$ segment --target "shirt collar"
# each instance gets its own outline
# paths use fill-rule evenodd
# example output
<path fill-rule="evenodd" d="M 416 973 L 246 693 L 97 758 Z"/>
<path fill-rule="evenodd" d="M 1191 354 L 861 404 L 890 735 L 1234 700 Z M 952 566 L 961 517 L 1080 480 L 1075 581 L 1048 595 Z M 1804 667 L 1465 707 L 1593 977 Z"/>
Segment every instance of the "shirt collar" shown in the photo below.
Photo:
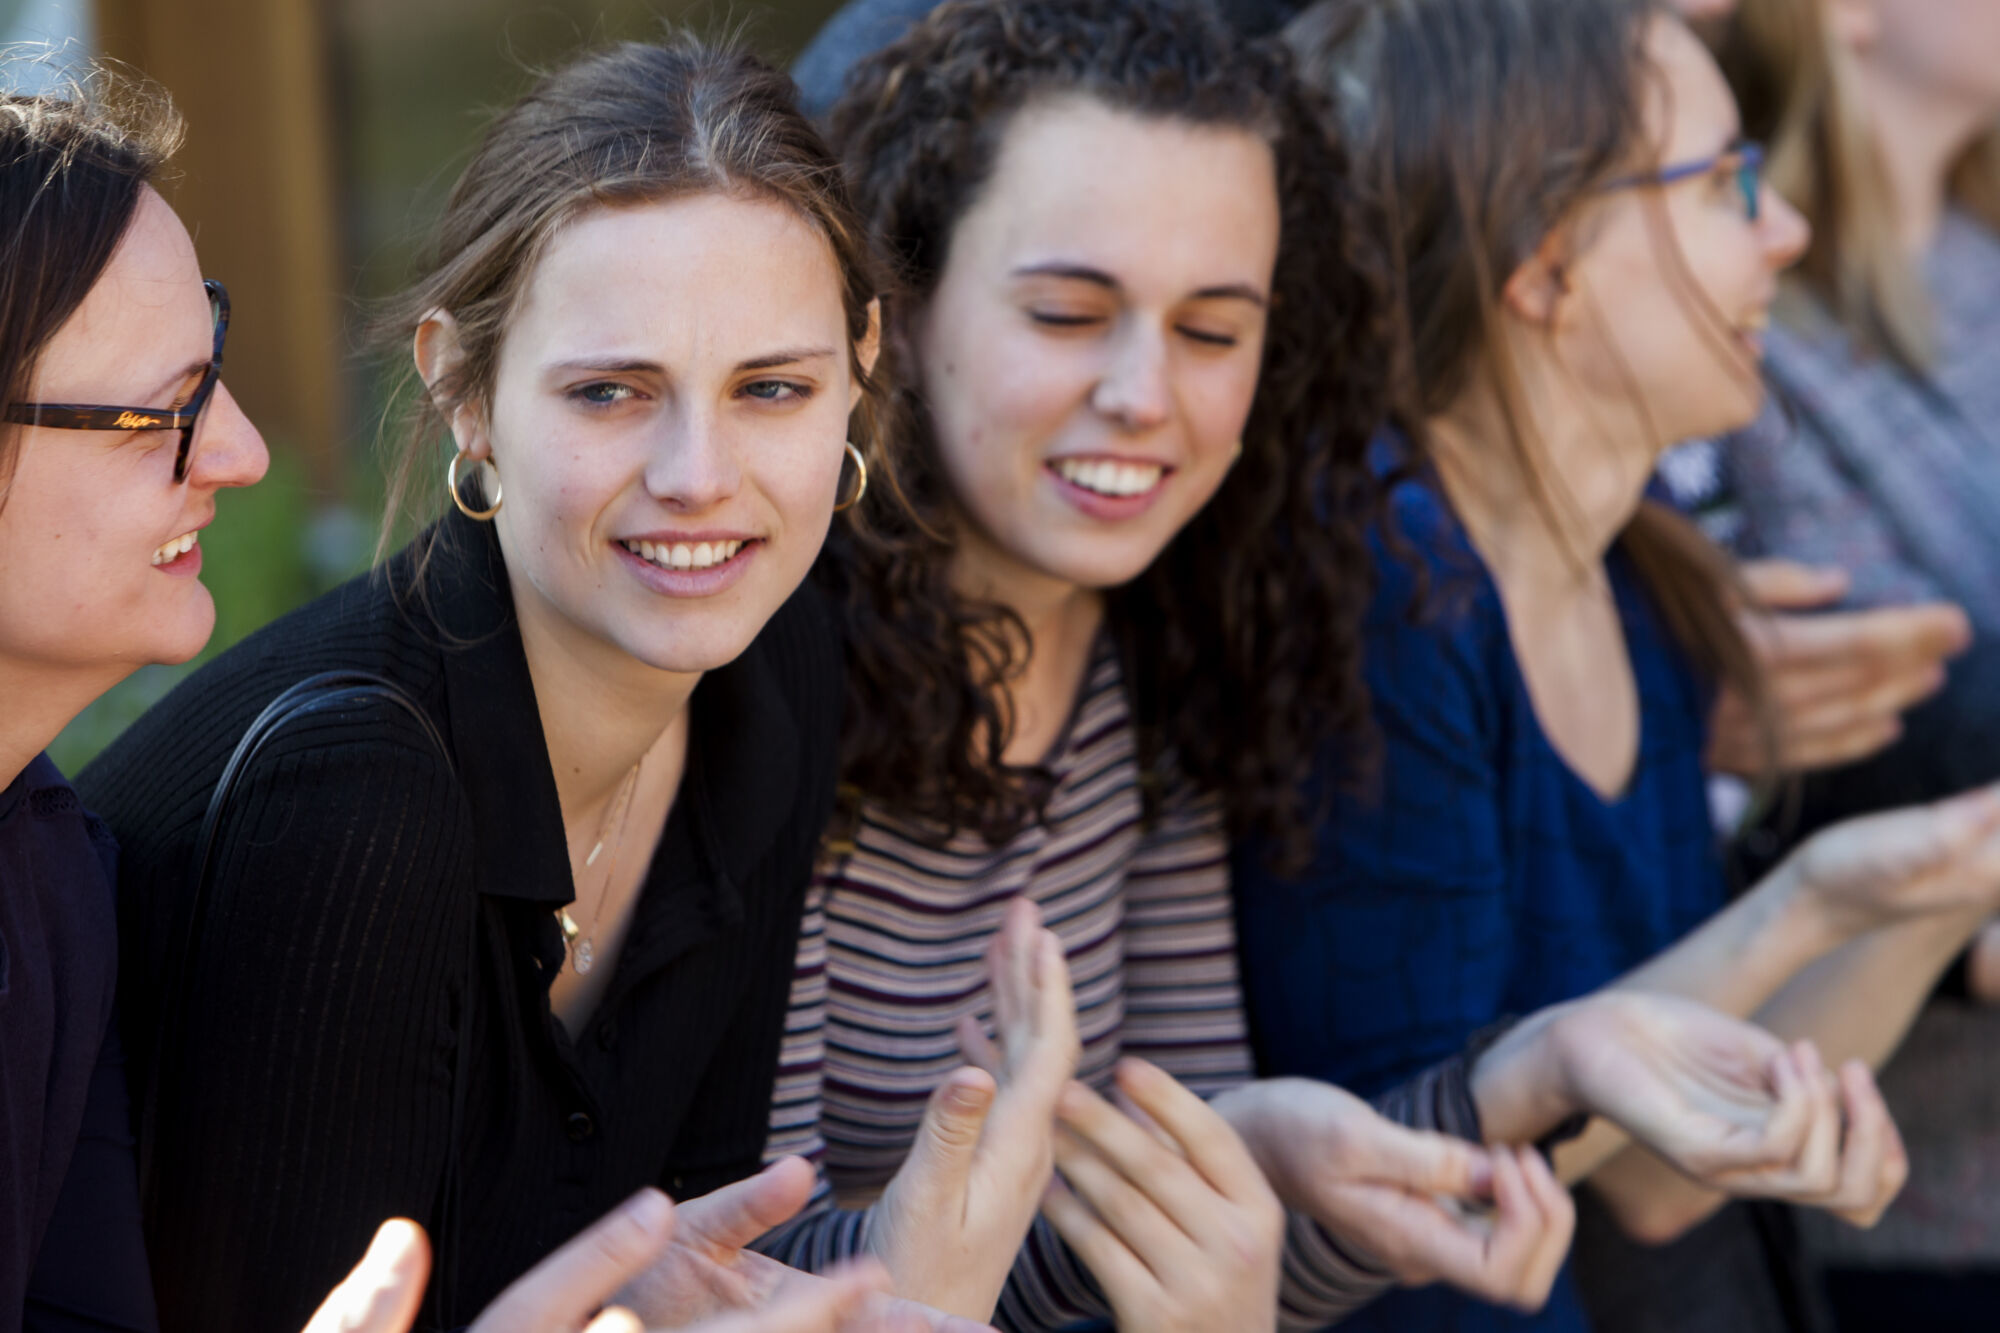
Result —
<path fill-rule="evenodd" d="M 447 706 L 458 777 L 472 810 L 478 880 L 483 894 L 558 906 L 575 897 L 555 783 L 497 536 L 492 527 L 452 512 L 438 525 L 428 583 L 431 618 L 444 652 Z M 689 756 L 676 810 L 686 809 L 705 860 L 721 875 L 708 910 L 722 920 L 741 914 L 740 890 L 796 809 L 801 757 L 797 722 L 762 635 L 735 661 L 705 675 L 690 699 Z"/>

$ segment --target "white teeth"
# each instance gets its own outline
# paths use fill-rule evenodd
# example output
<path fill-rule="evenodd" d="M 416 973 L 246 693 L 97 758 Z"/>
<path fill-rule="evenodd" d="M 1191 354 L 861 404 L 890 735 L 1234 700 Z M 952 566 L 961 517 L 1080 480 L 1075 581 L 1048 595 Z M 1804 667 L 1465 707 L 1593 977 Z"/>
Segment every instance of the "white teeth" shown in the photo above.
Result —
<path fill-rule="evenodd" d="M 649 541 L 627 541 L 623 543 L 626 549 L 663 568 L 678 570 L 700 570 L 710 568 L 733 559 L 745 543 L 738 540 L 710 543 L 656 543 Z"/>
<path fill-rule="evenodd" d="M 151 561 L 154 566 L 169 563 L 185 554 L 197 544 L 198 532 L 189 532 L 164 544 L 154 552 Z"/>
<path fill-rule="evenodd" d="M 1143 494 L 1151 490 L 1160 482 L 1165 470 L 1161 465 L 1125 463 L 1107 460 L 1060 459 L 1055 464 L 1058 474 L 1073 484 L 1100 494 L 1122 497 Z"/>

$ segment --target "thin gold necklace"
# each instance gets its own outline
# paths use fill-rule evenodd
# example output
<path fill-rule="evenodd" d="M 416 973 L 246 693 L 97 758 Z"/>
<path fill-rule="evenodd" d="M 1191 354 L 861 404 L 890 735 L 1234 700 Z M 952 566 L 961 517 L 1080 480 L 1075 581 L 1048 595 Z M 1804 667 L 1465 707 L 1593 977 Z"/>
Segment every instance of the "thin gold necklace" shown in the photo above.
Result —
<path fill-rule="evenodd" d="M 611 855 L 588 931 L 582 931 L 566 906 L 558 908 L 555 913 L 576 975 L 587 975 L 594 968 L 594 938 L 611 885 L 623 839 L 643 756 L 627 773 L 614 800 L 600 824 L 599 836 L 585 863 L 586 870 L 593 866 L 605 849 L 605 833 L 612 827 L 614 811 L 616 815 L 616 829 L 611 845 Z"/>

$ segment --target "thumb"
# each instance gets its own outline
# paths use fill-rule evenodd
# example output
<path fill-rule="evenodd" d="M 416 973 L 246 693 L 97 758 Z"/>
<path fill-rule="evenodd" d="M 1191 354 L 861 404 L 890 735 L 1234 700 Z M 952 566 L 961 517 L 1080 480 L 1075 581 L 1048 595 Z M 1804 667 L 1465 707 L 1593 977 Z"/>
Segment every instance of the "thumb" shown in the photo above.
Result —
<path fill-rule="evenodd" d="M 1492 1159 L 1484 1148 L 1460 1139 L 1433 1132 L 1414 1130 L 1378 1117 L 1349 1159 L 1361 1165 L 1368 1182 L 1393 1185 L 1415 1193 L 1478 1201 L 1490 1197 L 1493 1179 Z"/>
<path fill-rule="evenodd" d="M 679 1224 L 684 1237 L 723 1251 L 741 1250 L 772 1229 L 793 1217 L 810 1197 L 816 1179 L 814 1171 L 802 1158 L 786 1157 L 771 1164 L 761 1172 L 679 1205 Z"/>
<path fill-rule="evenodd" d="M 918 1201 L 939 1205 L 963 1199 L 987 1115 L 997 1092 L 993 1077 L 977 1068 L 963 1067 L 953 1072 L 931 1097 L 917 1139 L 897 1177 Z"/>
<path fill-rule="evenodd" d="M 1834 603 L 1847 593 L 1851 580 L 1846 571 L 1833 566 L 1815 566 L 1789 560 L 1774 559 L 1743 562 L 1738 569 L 1739 579 L 1755 606 L 1771 610 L 1810 609 Z"/>
<path fill-rule="evenodd" d="M 343 1282 L 330 1292 L 307 1326 L 305 1333 L 406 1333 L 413 1323 L 425 1288 L 430 1262 L 428 1242 L 422 1229 L 413 1222 L 394 1218 L 380 1226 L 366 1254 Z"/>
<path fill-rule="evenodd" d="M 578 1328 L 617 1292 L 656 1262 L 674 1233 L 676 1218 L 672 1203 L 658 1190 L 643 1189 L 557 1250 L 505 1290 L 480 1316 L 470 1333 L 538 1333 Z"/>

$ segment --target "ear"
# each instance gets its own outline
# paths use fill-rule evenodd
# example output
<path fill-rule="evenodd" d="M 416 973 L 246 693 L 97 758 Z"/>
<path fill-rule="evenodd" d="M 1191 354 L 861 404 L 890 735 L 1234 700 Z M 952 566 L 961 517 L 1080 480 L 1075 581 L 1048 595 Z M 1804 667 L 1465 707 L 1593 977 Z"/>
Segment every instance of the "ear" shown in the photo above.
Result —
<path fill-rule="evenodd" d="M 1502 288 L 1501 303 L 1510 313 L 1534 327 L 1547 328 L 1555 323 L 1562 301 L 1570 292 L 1564 264 L 1569 250 L 1566 241 L 1559 230 L 1550 234 L 1542 243 L 1508 278 Z"/>
<path fill-rule="evenodd" d="M 448 388 L 463 366 L 465 358 L 455 317 L 441 309 L 434 309 L 418 325 L 413 340 L 413 353 L 417 369 L 435 406 L 446 417 L 458 448 L 477 461 L 491 456 L 482 414 L 470 403 L 452 403 Z"/>
<path fill-rule="evenodd" d="M 871 299 L 867 309 L 867 330 L 854 348 L 860 374 L 864 376 L 872 373 L 878 361 L 881 348 L 882 330 L 882 306 L 880 297 Z M 850 389 L 850 412 L 859 401 L 862 391 L 858 381 Z"/>
<path fill-rule="evenodd" d="M 1853 52 L 1865 51 L 1874 45 L 1880 34 L 1880 17 L 1876 0 L 1822 0 L 1825 20 L 1832 35 L 1842 46 Z"/>

